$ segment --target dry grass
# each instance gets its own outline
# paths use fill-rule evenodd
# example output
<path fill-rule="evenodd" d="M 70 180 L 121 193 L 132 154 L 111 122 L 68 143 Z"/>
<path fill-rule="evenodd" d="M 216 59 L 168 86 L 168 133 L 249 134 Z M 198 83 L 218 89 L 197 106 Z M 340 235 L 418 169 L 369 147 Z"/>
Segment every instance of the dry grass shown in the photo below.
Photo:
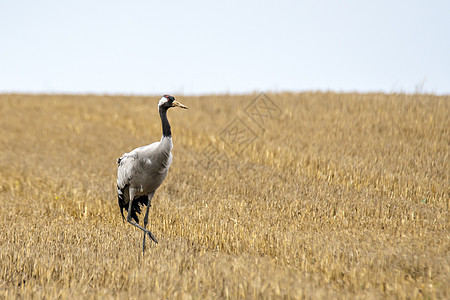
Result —
<path fill-rule="evenodd" d="M 135 147 L 159 140 L 161 132 L 155 97 L 0 95 L 0 298 L 236 298 L 403 298 L 450 298 L 449 188 L 450 100 L 449 96 L 315 93 L 291 94 L 269 94 L 281 113 L 264 118 L 262 129 L 244 112 L 256 95 L 196 97 L 177 97 L 191 109 L 186 111 L 174 109 L 168 112 L 174 138 L 174 160 L 168 177 L 156 194 L 150 213 L 150 228 L 161 243 L 150 245 L 144 258 L 141 252 L 141 231 L 121 221 L 116 196 L 116 158 Z M 242 132 L 229 148 L 234 126 L 228 126 L 237 116 L 255 133 Z"/>

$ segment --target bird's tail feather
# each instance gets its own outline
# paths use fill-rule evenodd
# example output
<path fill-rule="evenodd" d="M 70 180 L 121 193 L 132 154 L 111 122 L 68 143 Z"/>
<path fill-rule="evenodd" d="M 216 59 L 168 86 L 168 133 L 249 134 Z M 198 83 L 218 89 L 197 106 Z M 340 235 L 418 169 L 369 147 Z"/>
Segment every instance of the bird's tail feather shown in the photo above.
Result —
<path fill-rule="evenodd" d="M 139 223 L 138 213 L 139 215 L 141 212 L 141 206 L 146 205 L 147 205 L 148 201 L 148 197 L 146 196 L 139 196 L 141 197 L 134 198 L 132 206 L 131 217 L 133 219 L 137 222 L 135 223 Z"/>
<path fill-rule="evenodd" d="M 125 219 L 123 212 L 124 209 L 127 210 L 126 204 L 125 202 L 123 193 L 124 189 L 120 189 L 119 186 L 117 190 L 118 192 L 118 202 L 120 209 L 121 214 L 123 218 L 124 221 Z"/>
<path fill-rule="evenodd" d="M 146 205 L 147 205 L 148 201 L 148 197 L 146 196 L 139 196 L 133 200 L 131 212 L 131 218 L 137 223 L 139 223 L 139 219 L 138 214 L 142 213 L 141 212 L 141 206 Z M 128 211 L 128 203 L 125 203 L 123 195 L 119 189 L 118 196 L 118 202 L 120 209 L 121 214 L 124 220 L 125 220 L 123 210 Z"/>

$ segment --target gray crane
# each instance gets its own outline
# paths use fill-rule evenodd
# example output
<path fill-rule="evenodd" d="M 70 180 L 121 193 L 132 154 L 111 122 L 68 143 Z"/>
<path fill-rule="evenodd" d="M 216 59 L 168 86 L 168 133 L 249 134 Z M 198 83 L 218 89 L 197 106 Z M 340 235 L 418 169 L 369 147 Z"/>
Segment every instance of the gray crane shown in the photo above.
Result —
<path fill-rule="evenodd" d="M 149 209 L 151 205 L 151 201 L 157 189 L 163 182 L 168 172 L 172 159 L 172 155 L 171 151 L 173 147 L 170 125 L 167 118 L 167 110 L 172 107 L 178 107 L 187 109 L 187 107 L 175 100 L 174 96 L 165 95 L 159 100 L 158 107 L 162 125 L 162 136 L 161 141 L 137 148 L 125 154 L 117 160 L 118 168 L 117 180 L 118 202 L 123 219 L 125 218 L 122 210 L 127 209 L 127 222 L 144 231 L 143 238 L 143 254 L 145 251 L 145 241 L 147 233 L 156 244 L 158 242 L 152 233 L 147 229 Z M 141 212 L 141 206 L 146 205 L 146 212 L 144 218 L 144 227 L 140 226 L 138 216 Z"/>

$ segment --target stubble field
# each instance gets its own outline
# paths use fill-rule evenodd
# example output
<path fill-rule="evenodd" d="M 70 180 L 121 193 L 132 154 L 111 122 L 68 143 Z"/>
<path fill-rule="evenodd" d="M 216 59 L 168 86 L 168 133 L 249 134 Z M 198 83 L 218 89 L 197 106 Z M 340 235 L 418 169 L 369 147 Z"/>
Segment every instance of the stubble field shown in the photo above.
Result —
<path fill-rule="evenodd" d="M 117 158 L 134 148 L 160 140 L 161 126 L 157 109 L 158 97 L 35 95 L 0 95 L 0 298 L 165 298 L 174 299 L 233 298 L 407 298 L 450 298 L 449 170 L 450 120 L 450 96 L 392 94 L 279 93 L 264 95 L 177 97 L 190 110 L 172 109 L 168 112 L 174 141 L 173 162 L 167 178 L 153 198 L 149 227 L 159 242 L 158 246 L 147 241 L 147 253 L 142 255 L 142 232 L 122 220 L 117 202 L 116 187 Z"/>

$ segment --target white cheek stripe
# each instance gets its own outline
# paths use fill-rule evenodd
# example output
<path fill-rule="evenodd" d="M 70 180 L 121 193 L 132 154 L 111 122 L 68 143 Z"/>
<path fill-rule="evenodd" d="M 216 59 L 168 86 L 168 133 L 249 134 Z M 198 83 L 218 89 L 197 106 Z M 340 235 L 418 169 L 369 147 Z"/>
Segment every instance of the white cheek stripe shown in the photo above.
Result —
<path fill-rule="evenodd" d="M 168 102 L 167 98 L 163 97 L 159 100 L 158 105 L 158 107 L 162 105 L 167 102 Z"/>

